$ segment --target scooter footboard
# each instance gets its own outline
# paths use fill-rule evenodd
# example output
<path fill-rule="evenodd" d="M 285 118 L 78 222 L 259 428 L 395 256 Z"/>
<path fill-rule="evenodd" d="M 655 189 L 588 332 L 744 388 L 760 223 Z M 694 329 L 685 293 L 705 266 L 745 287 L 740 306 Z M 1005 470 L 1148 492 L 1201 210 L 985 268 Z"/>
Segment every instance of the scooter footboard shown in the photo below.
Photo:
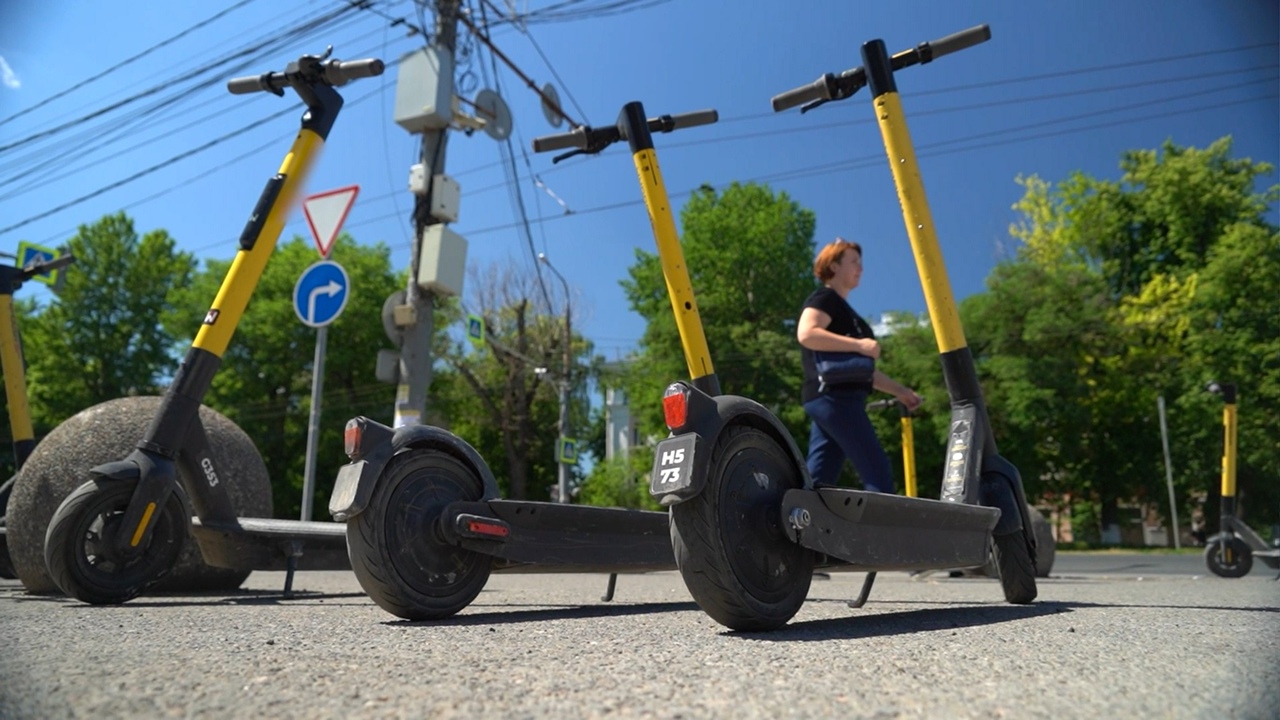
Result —
<path fill-rule="evenodd" d="M 232 522 L 203 522 L 197 517 L 192 517 L 191 533 L 199 545 L 205 563 L 218 567 L 246 570 L 283 571 L 289 569 L 289 559 L 294 557 L 296 570 L 347 570 L 351 567 L 347 549 L 345 524 L 325 522 L 304 522 L 259 518 L 240 518 Z"/>
<path fill-rule="evenodd" d="M 1001 513 L 995 508 L 837 488 L 824 488 L 817 490 L 792 489 L 783 497 L 782 518 L 787 536 L 799 544 L 865 570 L 901 570 L 977 566 L 987 562 L 989 539 Z"/>
<path fill-rule="evenodd" d="M 631 572 L 676 569 L 670 540 L 668 514 L 660 512 L 511 500 L 451 503 L 440 520 L 445 536 L 463 547 L 490 555 L 510 563 L 553 567 L 562 572 Z M 484 518 L 497 521 L 485 534 L 471 533 L 466 528 L 473 520 Z"/>

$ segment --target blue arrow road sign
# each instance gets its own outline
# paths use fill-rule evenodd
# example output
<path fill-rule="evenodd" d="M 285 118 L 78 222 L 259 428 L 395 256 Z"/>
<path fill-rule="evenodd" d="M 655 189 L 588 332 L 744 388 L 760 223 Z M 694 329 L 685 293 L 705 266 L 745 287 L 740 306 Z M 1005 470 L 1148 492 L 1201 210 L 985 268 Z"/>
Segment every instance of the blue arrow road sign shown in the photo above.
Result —
<path fill-rule="evenodd" d="M 296 284 L 293 297 L 295 312 L 304 324 L 313 327 L 322 327 L 334 321 L 345 307 L 349 294 L 349 279 L 343 267 L 336 262 L 322 261 L 312 265 L 303 272 Z"/>

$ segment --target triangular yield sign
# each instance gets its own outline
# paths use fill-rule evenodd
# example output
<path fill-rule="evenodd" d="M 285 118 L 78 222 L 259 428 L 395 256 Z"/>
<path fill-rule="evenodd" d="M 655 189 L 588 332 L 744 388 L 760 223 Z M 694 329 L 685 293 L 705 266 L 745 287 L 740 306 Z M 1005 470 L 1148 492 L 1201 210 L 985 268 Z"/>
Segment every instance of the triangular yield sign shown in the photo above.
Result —
<path fill-rule="evenodd" d="M 358 184 L 316 194 L 305 199 L 303 205 L 304 213 L 318 249 L 322 258 L 328 258 L 335 240 L 354 202 L 359 190 Z"/>

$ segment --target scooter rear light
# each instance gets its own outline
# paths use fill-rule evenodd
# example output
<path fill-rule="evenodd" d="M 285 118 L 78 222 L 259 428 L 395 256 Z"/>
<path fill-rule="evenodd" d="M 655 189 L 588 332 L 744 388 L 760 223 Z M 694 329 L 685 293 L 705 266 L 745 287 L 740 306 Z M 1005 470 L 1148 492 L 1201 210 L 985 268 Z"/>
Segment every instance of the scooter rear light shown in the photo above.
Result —
<path fill-rule="evenodd" d="M 502 538 L 508 536 L 510 532 L 510 528 L 504 524 L 488 522 L 481 520 L 472 520 L 468 522 L 467 527 L 469 531 L 478 535 L 482 535 Z"/>
<path fill-rule="evenodd" d="M 680 383 L 673 383 L 666 388 L 663 399 L 664 420 L 669 429 L 674 430 L 682 427 L 687 423 L 688 415 L 688 388 Z"/>
<path fill-rule="evenodd" d="M 344 431 L 344 452 L 350 459 L 355 460 L 359 453 L 361 440 L 363 432 L 363 427 L 359 419 L 351 419 L 346 425 Z"/>

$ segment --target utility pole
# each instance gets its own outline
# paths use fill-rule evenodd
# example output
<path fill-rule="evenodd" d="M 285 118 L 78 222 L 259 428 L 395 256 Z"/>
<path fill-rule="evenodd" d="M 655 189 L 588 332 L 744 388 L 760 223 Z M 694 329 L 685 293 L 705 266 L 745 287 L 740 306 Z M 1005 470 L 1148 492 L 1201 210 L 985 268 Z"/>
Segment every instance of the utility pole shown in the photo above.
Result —
<path fill-rule="evenodd" d="M 409 277 L 403 303 L 389 302 L 384 311 L 396 331 L 401 349 L 393 377 L 397 385 L 394 420 L 395 427 L 422 423 L 432 374 L 433 309 L 436 294 L 460 294 L 465 261 L 466 241 L 442 227 L 445 221 L 457 219 L 457 185 L 444 175 L 448 129 L 453 120 L 453 59 L 460 0 L 435 0 L 435 34 L 427 48 L 410 55 L 403 61 L 397 87 L 396 122 L 412 133 L 422 132 L 420 163 L 410 173 L 410 188 L 416 196 L 413 215 L 414 235 Z"/>
<path fill-rule="evenodd" d="M 558 466 L 558 503 L 568 503 L 568 467 L 563 457 L 563 446 L 568 436 L 568 410 L 570 390 L 570 374 L 572 366 L 571 335 L 570 317 L 571 311 L 569 287 L 567 281 L 550 262 L 545 253 L 538 253 L 538 259 L 549 268 L 561 282 L 565 293 L 565 308 L 563 350 L 563 367 L 559 384 L 559 440 L 556 451 Z"/>

